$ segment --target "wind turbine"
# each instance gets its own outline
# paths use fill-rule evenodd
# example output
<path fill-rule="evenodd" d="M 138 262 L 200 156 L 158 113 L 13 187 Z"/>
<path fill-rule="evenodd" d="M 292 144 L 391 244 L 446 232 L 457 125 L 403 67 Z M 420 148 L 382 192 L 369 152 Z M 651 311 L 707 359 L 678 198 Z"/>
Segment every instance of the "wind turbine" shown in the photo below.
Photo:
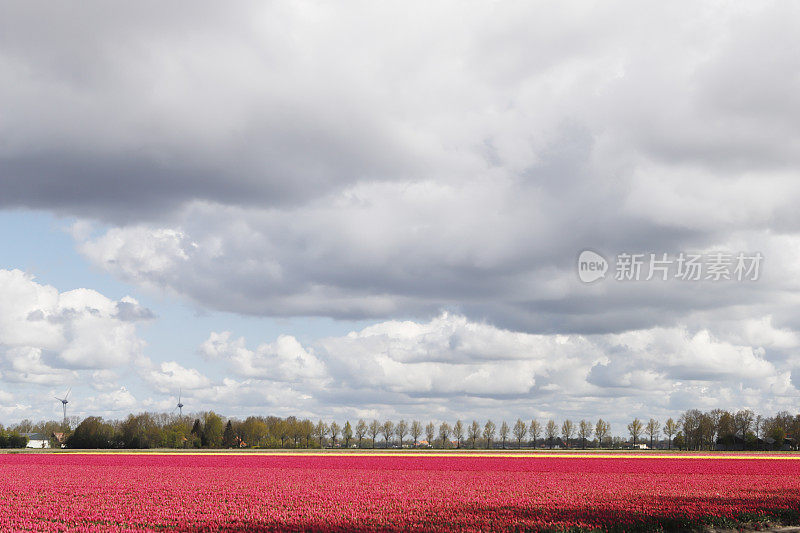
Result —
<path fill-rule="evenodd" d="M 63 398 L 54 397 L 62 403 L 63 411 L 63 418 L 65 425 L 67 422 L 67 416 L 66 412 L 68 401 L 68 397 L 71 391 L 71 386 L 65 394 Z"/>
<path fill-rule="evenodd" d="M 177 406 L 178 411 L 179 409 L 179 417 L 182 418 L 182 407 L 185 405 L 181 403 L 181 399 L 182 389 L 179 389 L 179 396 Z"/>

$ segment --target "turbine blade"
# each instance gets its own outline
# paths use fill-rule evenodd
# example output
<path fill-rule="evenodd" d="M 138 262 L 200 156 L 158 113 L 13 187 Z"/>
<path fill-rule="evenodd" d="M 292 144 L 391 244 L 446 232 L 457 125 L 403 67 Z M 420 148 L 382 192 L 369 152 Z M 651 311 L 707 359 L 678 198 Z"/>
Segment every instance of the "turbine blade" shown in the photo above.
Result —
<path fill-rule="evenodd" d="M 65 395 L 64 399 L 66 400 L 68 397 L 71 391 L 71 387 L 70 387 Z"/>

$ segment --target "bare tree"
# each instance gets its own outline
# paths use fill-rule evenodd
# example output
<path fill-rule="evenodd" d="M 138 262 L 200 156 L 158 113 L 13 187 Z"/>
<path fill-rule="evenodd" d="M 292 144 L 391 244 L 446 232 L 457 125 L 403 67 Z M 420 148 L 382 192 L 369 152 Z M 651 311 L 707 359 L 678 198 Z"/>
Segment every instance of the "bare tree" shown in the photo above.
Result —
<path fill-rule="evenodd" d="M 573 437 L 575 433 L 575 426 L 571 420 L 567 419 L 562 423 L 561 432 L 565 442 L 565 446 L 569 447 L 569 442 Z"/>
<path fill-rule="evenodd" d="M 315 433 L 320 443 L 320 447 L 323 447 L 323 443 L 326 436 L 330 428 L 320 419 L 315 429 Z"/>
<path fill-rule="evenodd" d="M 710 411 L 707 415 L 711 425 L 710 430 L 710 442 L 715 443 L 721 435 L 720 423 L 723 417 L 724 416 L 729 414 L 725 411 L 717 408 Z"/>
<path fill-rule="evenodd" d="M 555 420 L 549 419 L 546 425 L 545 432 L 548 442 L 550 450 L 553 448 L 553 441 L 557 435 L 557 426 Z"/>
<path fill-rule="evenodd" d="M 457 441 L 457 447 L 460 449 L 461 442 L 464 436 L 464 427 L 462 422 L 459 418 L 456 422 L 453 427 L 453 434 Z"/>
<path fill-rule="evenodd" d="M 532 445 L 535 449 L 538 438 L 541 434 L 542 430 L 541 424 L 537 420 L 533 419 L 530 424 L 529 430 L 529 434 L 532 440 Z"/>
<path fill-rule="evenodd" d="M 595 426 L 595 434 L 598 440 L 598 447 L 603 447 L 603 442 L 608 435 L 610 431 L 610 425 L 600 417 L 597 422 Z"/>
<path fill-rule="evenodd" d="M 500 434 L 502 441 L 502 449 L 506 449 L 506 443 L 509 433 L 510 429 L 509 426 L 505 420 L 504 420 L 501 425 L 500 430 Z"/>
<path fill-rule="evenodd" d="M 738 433 L 741 433 L 742 446 L 744 449 L 744 444 L 747 437 L 747 433 L 751 430 L 753 422 L 755 418 L 753 411 L 746 409 L 737 412 L 734 416 L 735 425 Z"/>
<path fill-rule="evenodd" d="M 399 444 L 402 449 L 403 438 L 408 434 L 408 425 L 402 418 L 398 423 L 395 428 L 395 433 L 399 439 Z"/>
<path fill-rule="evenodd" d="M 521 448 L 521 441 L 525 436 L 527 432 L 527 427 L 525 423 L 520 419 L 518 419 L 515 424 L 513 428 L 513 433 L 518 443 L 518 448 Z"/>
<path fill-rule="evenodd" d="M 295 419 L 292 425 L 291 433 L 294 441 L 294 446 L 297 447 L 302 439 L 304 431 L 302 422 L 296 419 Z M 245 442 L 253 442 L 249 440 L 245 440 Z M 260 438 L 255 441 L 256 442 L 260 441 Z"/>
<path fill-rule="evenodd" d="M 491 442 L 495 435 L 496 427 L 494 423 L 490 419 L 485 424 L 483 432 L 483 436 L 487 441 L 487 448 L 491 448 Z"/>
<path fill-rule="evenodd" d="M 432 447 L 434 446 L 435 426 L 433 422 L 429 422 L 431 423 L 427 424 L 425 430 L 428 443 L 429 446 Z"/>
<path fill-rule="evenodd" d="M 372 448 L 375 449 L 375 441 L 377 436 L 381 430 L 381 425 L 378 421 L 374 419 L 370 424 L 368 430 L 372 440 Z"/>
<path fill-rule="evenodd" d="M 581 420 L 578 427 L 578 436 L 581 440 L 583 450 L 586 448 L 586 442 L 591 436 L 593 431 L 591 423 L 585 420 Z"/>
<path fill-rule="evenodd" d="M 315 436 L 316 429 L 315 425 L 309 420 L 304 420 L 302 424 L 303 431 L 306 441 L 306 448 L 309 448 L 311 439 Z"/>
<path fill-rule="evenodd" d="M 410 433 L 414 440 L 414 446 L 417 446 L 419 437 L 422 433 L 422 426 L 420 422 L 415 419 L 411 424 Z"/>
<path fill-rule="evenodd" d="M 468 428 L 468 438 L 472 443 L 472 448 L 475 449 L 476 445 L 476 441 L 480 434 L 480 427 L 477 421 L 474 420 Z"/>
<path fill-rule="evenodd" d="M 349 421 L 348 419 L 343 429 L 343 437 L 345 441 L 345 447 L 349 447 L 350 440 L 352 439 L 353 435 L 353 429 Z"/>
<path fill-rule="evenodd" d="M 359 419 L 355 429 L 355 433 L 358 440 L 358 446 L 360 449 L 362 441 L 364 437 L 368 431 L 368 427 L 366 423 L 363 419 Z"/>
<path fill-rule="evenodd" d="M 678 426 L 675 421 L 670 417 L 666 422 L 664 426 L 664 432 L 666 436 L 667 434 L 668 440 L 668 449 L 672 450 L 671 449 L 673 436 L 678 432 Z"/>
<path fill-rule="evenodd" d="M 332 446 L 335 447 L 337 438 L 341 430 L 341 428 L 335 421 L 330 424 L 330 432 L 332 439 Z"/>
<path fill-rule="evenodd" d="M 678 422 L 682 429 L 686 447 L 688 450 L 695 449 L 699 449 L 701 445 L 701 421 L 702 413 L 696 409 L 686 411 L 682 414 Z"/>
<path fill-rule="evenodd" d="M 442 448 L 444 449 L 447 447 L 446 444 L 450 434 L 451 430 L 452 430 L 450 426 L 447 422 L 442 422 L 439 428 L 439 435 L 442 441 Z"/>
<path fill-rule="evenodd" d="M 659 434 L 660 430 L 660 425 L 659 421 L 653 418 L 650 418 L 646 426 L 646 431 L 649 437 L 650 445 L 650 449 L 653 449 L 654 445 L 654 440 L 656 440 Z"/>
<path fill-rule="evenodd" d="M 385 441 L 385 448 L 389 448 L 389 440 L 394 432 L 394 423 L 389 420 L 384 422 L 381 428 L 381 433 L 383 434 Z"/>
<path fill-rule="evenodd" d="M 712 449 L 714 444 L 714 438 L 716 429 L 714 426 L 714 418 L 708 413 L 702 413 L 700 420 L 700 437 L 701 443 L 707 443 L 708 449 Z"/>
<path fill-rule="evenodd" d="M 719 418 L 717 435 L 719 439 L 723 439 L 733 441 L 735 441 L 736 428 L 735 425 L 735 418 L 730 412 L 724 411 Z"/>
<path fill-rule="evenodd" d="M 792 422 L 791 427 L 789 432 L 793 439 L 795 443 L 795 450 L 799 449 L 798 448 L 798 442 L 800 442 L 800 413 L 794 417 Z"/>
<path fill-rule="evenodd" d="M 17 423 L 13 428 L 13 431 L 20 433 L 29 433 L 33 431 L 33 422 L 29 419 L 26 418 Z M 167 421 L 163 419 L 157 421 L 157 425 L 162 426 L 166 425 Z M 165 419 L 170 415 L 162 414 Z"/>
<path fill-rule="evenodd" d="M 627 427 L 630 434 L 633 440 L 633 445 L 634 449 L 641 434 L 643 429 L 643 425 L 641 421 L 636 417 Z"/>
<path fill-rule="evenodd" d="M 792 431 L 792 427 L 795 419 L 789 412 L 785 411 L 781 411 L 777 413 L 772 418 L 771 426 L 774 428 L 776 427 L 784 432 L 784 434 L 788 436 Z"/>
<path fill-rule="evenodd" d="M 769 431 L 770 427 L 770 423 L 771 419 L 769 417 L 765 417 L 762 421 L 761 428 L 761 438 L 763 439 L 767 437 L 767 432 Z"/>

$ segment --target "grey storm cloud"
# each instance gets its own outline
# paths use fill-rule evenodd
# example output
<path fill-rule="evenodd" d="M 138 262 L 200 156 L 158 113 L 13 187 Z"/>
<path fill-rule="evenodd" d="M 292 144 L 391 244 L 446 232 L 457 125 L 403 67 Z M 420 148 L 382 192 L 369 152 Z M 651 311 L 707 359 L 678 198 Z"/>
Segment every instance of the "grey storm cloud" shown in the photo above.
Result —
<path fill-rule="evenodd" d="M 379 180 L 412 175 L 418 170 L 401 126 L 366 100 L 359 64 L 337 66 L 337 57 L 362 45 L 356 35 L 338 51 L 328 42 L 348 29 L 342 24 L 324 29 L 305 19 L 301 5 L 295 11 L 250 1 L 234 9 L 223 9 L 208 2 L 177 3 L 167 8 L 155 3 L 121 6 L 97 2 L 77 10 L 35 3 L 25 4 L 6 3 L 0 29 L 0 76 L 2 80 L 3 124 L 0 128 L 3 194 L 0 205 L 53 208 L 69 214 L 82 214 L 116 222 L 153 217 L 192 199 L 265 206 L 299 202 L 359 180 Z M 294 31 L 306 34 L 307 44 L 297 40 Z M 354 63 L 371 61 L 371 57 L 351 57 Z M 319 49 L 320 53 L 308 55 L 305 45 Z"/>
<path fill-rule="evenodd" d="M 405 3 L 395 6 L 363 2 L 334 7 L 315 2 L 291 4 L 248 2 L 222 8 L 209 2 L 111 4 L 96 2 L 76 7 L 4 2 L 0 26 L 0 207 L 47 209 L 94 224 L 98 234 L 77 240 L 87 258 L 125 281 L 181 295 L 203 307 L 256 315 L 354 318 L 431 317 L 444 308 L 519 331 L 602 333 L 770 313 L 776 324 L 795 323 L 794 302 L 785 292 L 795 288 L 800 222 L 797 212 L 800 112 L 796 26 L 800 8 L 785 2 L 720 7 L 711 3 L 535 3 L 521 4 Z M 584 287 L 575 276 L 575 258 L 586 247 L 611 255 L 624 251 L 667 252 L 720 249 L 764 253 L 768 267 L 758 284 L 608 283 Z"/>

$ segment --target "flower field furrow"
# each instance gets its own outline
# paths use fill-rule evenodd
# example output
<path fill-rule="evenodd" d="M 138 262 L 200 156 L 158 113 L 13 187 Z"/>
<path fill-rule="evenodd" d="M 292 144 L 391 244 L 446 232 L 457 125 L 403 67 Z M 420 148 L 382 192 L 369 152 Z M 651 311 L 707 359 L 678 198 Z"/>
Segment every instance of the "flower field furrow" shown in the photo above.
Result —
<path fill-rule="evenodd" d="M 147 531 L 173 529 L 184 531 L 250 530 L 273 531 L 339 530 L 396 531 L 463 530 L 467 531 L 542 530 L 581 528 L 621 529 L 686 527 L 697 524 L 778 514 L 788 520 L 797 519 L 800 508 L 800 461 L 762 458 L 733 460 L 724 458 L 658 459 L 570 457 L 564 458 L 527 456 L 509 457 L 327 455 L 144 455 L 22 454 L 0 456 L 0 489 L 5 497 L 0 508 L 0 530 L 59 531 Z"/>

